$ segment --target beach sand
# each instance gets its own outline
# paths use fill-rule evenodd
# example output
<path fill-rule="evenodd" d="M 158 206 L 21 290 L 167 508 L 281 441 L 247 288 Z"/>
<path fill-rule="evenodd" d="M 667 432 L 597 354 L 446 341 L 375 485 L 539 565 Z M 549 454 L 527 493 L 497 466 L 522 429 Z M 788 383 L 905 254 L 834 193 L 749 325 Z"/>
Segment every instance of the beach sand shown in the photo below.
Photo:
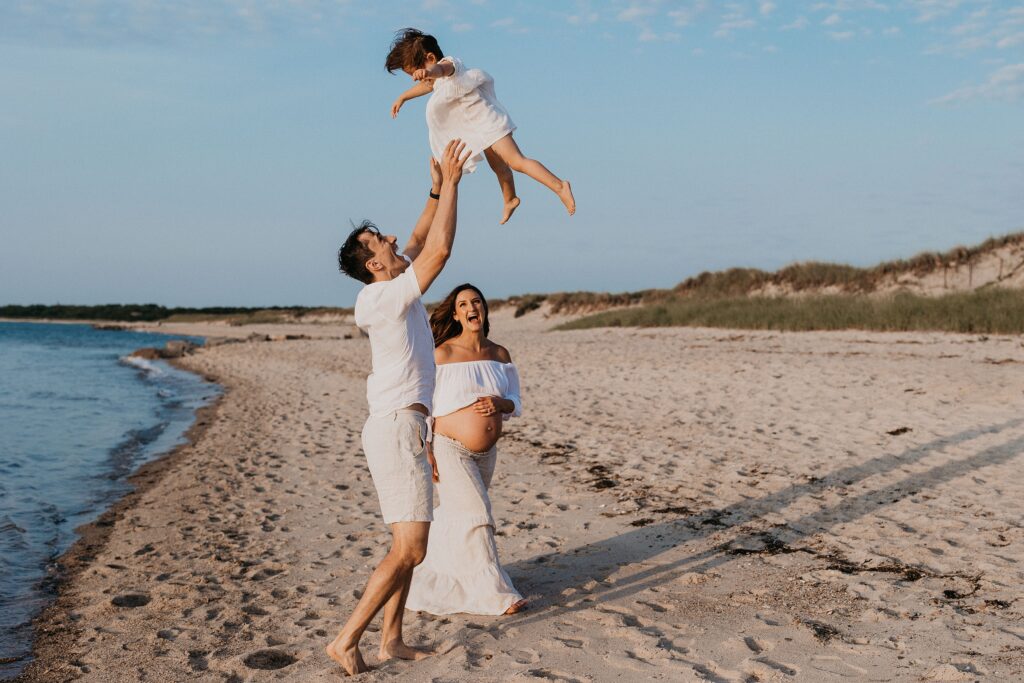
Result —
<path fill-rule="evenodd" d="M 558 681 L 1019 680 L 1024 677 L 1024 341 L 1020 338 L 939 334 L 783 333 L 690 329 L 614 329 L 548 333 L 539 314 L 516 320 L 500 310 L 492 320 L 492 337 L 509 348 L 523 375 L 524 417 L 507 423 L 492 494 L 501 557 L 531 609 L 512 617 L 406 615 L 408 641 L 437 648 L 438 655 L 420 663 L 387 661 L 359 680 L 459 681 L 552 680 Z M 41 618 L 37 656 L 25 680 L 144 681 L 332 681 L 342 676 L 323 650 L 349 613 L 372 568 L 386 552 L 388 538 L 360 448 L 370 350 L 365 338 L 344 339 L 351 326 L 310 326 L 257 331 L 319 338 L 225 344 L 200 350 L 179 363 L 224 384 L 228 393 L 203 415 L 193 443 L 146 469 L 138 490 L 110 513 L 65 558 L 70 574 L 57 604 Z M 375 665 L 379 619 L 364 638 L 364 655 Z M 164 326 L 159 330 L 220 335 L 218 326 Z"/>

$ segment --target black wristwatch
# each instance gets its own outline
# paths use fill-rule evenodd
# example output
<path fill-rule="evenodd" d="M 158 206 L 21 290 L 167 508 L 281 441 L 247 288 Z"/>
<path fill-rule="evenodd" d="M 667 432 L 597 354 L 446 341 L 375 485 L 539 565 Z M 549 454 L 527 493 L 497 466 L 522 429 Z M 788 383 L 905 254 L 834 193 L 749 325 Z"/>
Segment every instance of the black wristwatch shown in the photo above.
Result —
<path fill-rule="evenodd" d="M 429 191 L 429 196 L 431 199 L 438 200 L 440 199 L 440 194 Z"/>

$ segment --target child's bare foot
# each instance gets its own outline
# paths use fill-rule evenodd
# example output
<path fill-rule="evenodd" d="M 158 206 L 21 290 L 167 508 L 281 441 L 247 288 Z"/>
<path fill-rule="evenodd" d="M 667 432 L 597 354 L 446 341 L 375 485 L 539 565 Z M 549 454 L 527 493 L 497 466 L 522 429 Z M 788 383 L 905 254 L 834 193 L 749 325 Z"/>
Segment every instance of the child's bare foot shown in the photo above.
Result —
<path fill-rule="evenodd" d="M 504 204 L 504 210 L 502 218 L 499 224 L 502 225 L 506 223 L 521 203 L 519 197 L 515 197 Z"/>
<path fill-rule="evenodd" d="M 567 209 L 570 216 L 575 214 L 576 205 L 569 181 L 563 180 L 561 189 L 557 193 L 559 197 Z"/>
<path fill-rule="evenodd" d="M 356 643 L 347 643 L 340 634 L 337 638 L 325 648 L 329 657 L 337 663 L 345 670 L 347 674 L 353 676 L 370 670 L 365 663 Z"/>
<path fill-rule="evenodd" d="M 511 615 L 516 613 L 520 611 L 526 607 L 528 603 L 526 599 L 521 599 L 509 607 L 504 613 L 506 615 Z"/>
<path fill-rule="evenodd" d="M 435 653 L 430 650 L 412 647 L 407 645 L 399 639 L 394 639 L 388 643 L 382 645 L 379 653 L 381 660 L 385 660 L 393 658 L 416 661 L 430 656 Z"/>

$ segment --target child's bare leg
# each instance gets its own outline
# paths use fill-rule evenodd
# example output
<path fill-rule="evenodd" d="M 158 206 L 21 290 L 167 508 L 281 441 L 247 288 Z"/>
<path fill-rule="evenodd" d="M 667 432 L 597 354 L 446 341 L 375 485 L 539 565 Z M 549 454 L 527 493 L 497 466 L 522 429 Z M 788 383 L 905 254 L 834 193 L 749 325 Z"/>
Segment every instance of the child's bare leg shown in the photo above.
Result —
<path fill-rule="evenodd" d="M 558 195 L 570 215 L 574 215 L 576 206 L 569 182 L 558 178 L 539 162 L 524 156 L 510 133 L 493 144 L 490 149 L 498 155 L 512 170 L 524 173 L 547 187 Z"/>
<path fill-rule="evenodd" d="M 504 203 L 504 210 L 500 224 L 505 224 L 519 205 L 521 200 L 516 196 L 514 176 L 509 166 L 494 152 L 489 147 L 484 153 L 491 168 L 497 177 L 502 192 Z"/>

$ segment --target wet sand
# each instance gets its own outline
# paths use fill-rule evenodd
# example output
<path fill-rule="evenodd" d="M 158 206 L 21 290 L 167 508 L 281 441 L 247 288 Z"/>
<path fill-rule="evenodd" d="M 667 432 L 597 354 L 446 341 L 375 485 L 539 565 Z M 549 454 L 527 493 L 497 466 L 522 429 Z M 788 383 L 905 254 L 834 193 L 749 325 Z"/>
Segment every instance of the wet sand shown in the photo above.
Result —
<path fill-rule="evenodd" d="M 939 334 L 779 333 L 686 329 L 545 332 L 540 315 L 515 320 L 502 310 L 493 319 L 492 337 L 509 348 L 522 374 L 525 411 L 502 438 L 492 495 L 501 557 L 532 608 L 513 617 L 407 615 L 409 642 L 437 647 L 438 655 L 421 663 L 386 662 L 359 680 L 485 681 L 545 679 L 563 681 L 1018 680 L 1024 677 L 1024 341 L 1020 338 Z M 37 654 L 26 680 L 150 681 L 337 681 L 342 674 L 324 653 L 388 540 L 359 443 L 369 351 L 365 338 L 344 339 L 351 326 L 307 326 L 237 331 L 315 338 L 214 345 L 178 362 L 223 384 L 228 392 L 205 416 L 192 444 L 146 469 L 141 486 L 64 558 L 74 569 L 55 607 L 42 616 Z M 216 326 L 164 326 L 159 330 L 218 335 Z M 377 631 L 365 638 L 366 660 L 376 663 Z"/>

